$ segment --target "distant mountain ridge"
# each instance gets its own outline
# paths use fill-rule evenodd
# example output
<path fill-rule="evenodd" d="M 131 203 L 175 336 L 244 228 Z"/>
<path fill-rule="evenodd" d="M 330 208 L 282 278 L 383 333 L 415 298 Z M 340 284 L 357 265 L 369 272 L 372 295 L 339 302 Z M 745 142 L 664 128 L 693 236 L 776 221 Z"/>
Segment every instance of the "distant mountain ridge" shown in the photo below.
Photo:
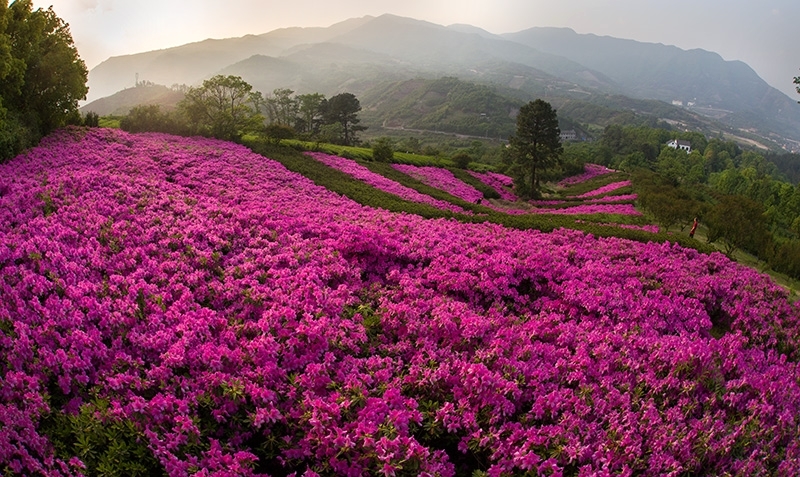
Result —
<path fill-rule="evenodd" d="M 559 55 L 601 72 L 623 87 L 627 95 L 640 98 L 654 99 L 691 105 L 699 110 L 726 120 L 730 125 L 747 128 L 754 115 L 776 132 L 796 137 L 800 111 L 794 101 L 762 80 L 752 68 L 740 61 L 726 61 L 718 54 L 700 49 L 684 50 L 674 46 L 639 42 L 589 34 L 578 34 L 569 28 L 533 28 L 516 33 L 501 36 L 555 55 Z"/>
<path fill-rule="evenodd" d="M 330 95 L 345 91 L 360 95 L 389 82 L 401 82 L 419 78 L 436 79 L 448 75 L 472 82 L 497 86 L 505 95 L 523 101 L 538 98 L 588 99 L 598 95 L 620 95 L 678 103 L 694 112 L 765 137 L 800 142 L 800 109 L 792 99 L 767 84 L 747 64 L 723 60 L 718 54 L 701 50 L 683 50 L 677 47 L 578 33 L 568 29 L 536 28 L 498 36 L 469 25 L 442 26 L 423 21 L 390 15 L 349 19 L 326 28 L 284 28 L 263 34 L 193 43 L 168 49 L 110 58 L 89 73 L 90 100 L 133 86 L 137 78 L 165 85 L 182 84 L 195 85 L 216 74 L 237 74 L 268 95 L 274 88 L 291 88 L 300 94 L 314 92 Z"/>

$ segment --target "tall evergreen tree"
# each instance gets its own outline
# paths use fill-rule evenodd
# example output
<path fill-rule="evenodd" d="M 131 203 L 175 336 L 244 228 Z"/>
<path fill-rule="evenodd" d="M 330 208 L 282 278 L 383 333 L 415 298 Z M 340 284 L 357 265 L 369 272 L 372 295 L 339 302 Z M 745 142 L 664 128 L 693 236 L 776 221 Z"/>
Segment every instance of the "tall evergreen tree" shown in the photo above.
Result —
<path fill-rule="evenodd" d="M 520 194 L 524 197 L 535 197 L 539 195 L 540 179 L 543 170 L 557 164 L 563 150 L 560 139 L 560 133 L 556 111 L 550 104 L 539 99 L 522 106 L 518 115 L 516 134 L 510 138 L 510 149 L 512 165 L 511 171 Z"/>

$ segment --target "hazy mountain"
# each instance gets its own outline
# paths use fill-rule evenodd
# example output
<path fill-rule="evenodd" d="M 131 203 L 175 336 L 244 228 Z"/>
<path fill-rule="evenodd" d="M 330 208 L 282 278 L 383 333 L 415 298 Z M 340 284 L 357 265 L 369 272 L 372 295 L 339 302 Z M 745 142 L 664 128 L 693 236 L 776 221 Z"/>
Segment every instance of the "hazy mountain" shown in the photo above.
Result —
<path fill-rule="evenodd" d="M 501 35 L 505 38 L 551 54 L 562 56 L 602 73 L 621 86 L 629 96 L 681 103 L 685 106 L 740 128 L 752 128 L 756 123 L 763 124 L 772 131 L 795 138 L 800 137 L 800 110 L 794 100 L 769 85 L 756 74 L 754 70 L 741 61 L 725 61 L 719 54 L 698 49 L 688 51 L 672 46 L 577 33 L 567 28 L 533 28 L 517 33 Z"/>
<path fill-rule="evenodd" d="M 109 58 L 91 70 L 89 76 L 89 101 L 112 94 L 122 89 L 135 86 L 137 78 L 159 84 L 169 85 L 178 84 L 195 85 L 224 68 L 255 55 L 278 56 L 288 49 L 301 44 L 321 43 L 369 21 L 372 16 L 344 21 L 327 28 L 284 28 L 260 35 L 248 35 L 239 38 L 219 39 L 210 39 L 167 49 Z"/>
<path fill-rule="evenodd" d="M 105 97 L 92 102 L 80 109 L 83 111 L 92 111 L 102 116 L 113 115 L 126 115 L 132 107 L 139 105 L 157 104 L 164 110 L 174 109 L 179 101 L 184 98 L 184 93 L 174 90 L 162 85 L 140 84 L 138 86 L 122 90 L 110 96 Z"/>
<path fill-rule="evenodd" d="M 285 28 L 264 34 L 219 40 L 209 40 L 164 50 L 111 58 L 89 72 L 90 98 L 102 97 L 133 85 L 136 78 L 166 85 L 180 84 L 195 85 L 216 74 L 238 74 L 267 95 L 276 88 L 291 88 L 297 93 L 320 92 L 329 96 L 346 90 L 357 95 L 415 78 L 436 79 L 445 76 L 495 86 L 499 94 L 524 102 L 541 96 L 554 102 L 575 101 L 596 102 L 596 98 L 626 96 L 681 104 L 692 111 L 766 137 L 773 133 L 800 141 L 800 110 L 794 101 L 768 85 L 745 63 L 725 61 L 718 54 L 701 50 L 686 51 L 672 46 L 578 34 L 568 29 L 538 28 L 497 36 L 468 24 L 446 26 L 390 15 L 352 19 L 326 28 Z"/>
<path fill-rule="evenodd" d="M 601 74 L 571 60 L 555 55 L 543 53 L 526 45 L 473 31 L 467 32 L 465 27 L 449 28 L 426 22 L 390 15 L 383 15 L 330 40 L 331 41 L 384 54 L 415 65 L 417 69 L 433 72 L 442 72 L 447 74 L 472 72 L 477 75 L 491 73 L 485 65 L 494 65 L 499 61 L 527 66 L 547 76 L 553 77 L 550 81 L 564 80 L 592 88 L 612 89 L 616 86 Z"/>

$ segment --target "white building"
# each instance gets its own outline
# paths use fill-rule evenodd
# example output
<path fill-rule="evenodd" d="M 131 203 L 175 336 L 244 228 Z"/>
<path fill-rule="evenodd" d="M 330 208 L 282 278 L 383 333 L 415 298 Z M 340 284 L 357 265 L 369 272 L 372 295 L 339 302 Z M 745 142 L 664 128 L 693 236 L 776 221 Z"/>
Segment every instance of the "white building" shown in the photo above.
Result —
<path fill-rule="evenodd" d="M 561 131 L 560 136 L 561 141 L 575 141 L 577 138 L 577 134 L 575 130 L 568 130 L 564 131 Z"/>
<path fill-rule="evenodd" d="M 674 139 L 668 142 L 666 145 L 675 149 L 680 149 L 686 151 L 687 154 L 691 152 L 691 144 L 689 141 Z"/>

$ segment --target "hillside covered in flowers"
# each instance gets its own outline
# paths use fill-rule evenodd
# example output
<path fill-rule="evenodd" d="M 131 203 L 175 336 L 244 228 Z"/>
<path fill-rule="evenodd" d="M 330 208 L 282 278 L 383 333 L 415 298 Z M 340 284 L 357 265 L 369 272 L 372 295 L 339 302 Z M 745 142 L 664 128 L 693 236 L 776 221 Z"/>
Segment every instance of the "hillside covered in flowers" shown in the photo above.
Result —
<path fill-rule="evenodd" d="M 0 167 L 0 472 L 4 475 L 367 475 L 706 475 L 792 475 L 800 466 L 800 312 L 769 278 L 716 254 L 705 254 L 670 243 L 646 243 L 561 229 L 549 233 L 398 213 L 363 206 L 238 145 L 209 139 L 75 129 L 52 135 L 38 147 Z"/>

